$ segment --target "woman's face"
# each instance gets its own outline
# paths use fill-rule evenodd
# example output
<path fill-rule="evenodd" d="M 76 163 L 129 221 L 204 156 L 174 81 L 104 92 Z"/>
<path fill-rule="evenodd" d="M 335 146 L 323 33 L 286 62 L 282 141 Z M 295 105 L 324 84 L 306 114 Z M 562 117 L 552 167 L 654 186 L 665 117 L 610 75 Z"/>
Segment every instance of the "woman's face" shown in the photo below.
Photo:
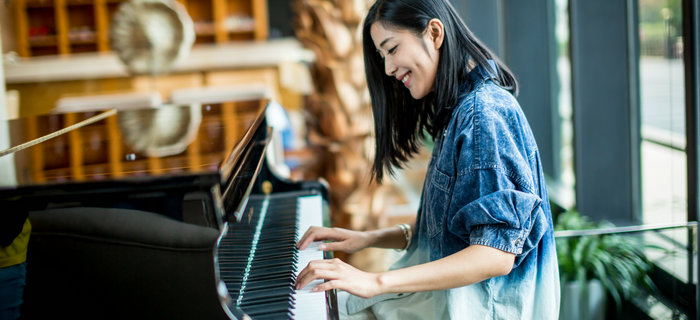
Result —
<path fill-rule="evenodd" d="M 441 21 L 434 19 L 429 22 L 427 30 L 419 38 L 408 30 L 395 28 L 387 28 L 382 22 L 376 22 L 371 26 L 370 33 L 375 47 L 384 60 L 385 73 L 389 76 L 402 83 L 410 92 L 414 100 L 423 98 L 434 89 L 439 57 L 439 50 L 443 37 L 443 30 Z"/>

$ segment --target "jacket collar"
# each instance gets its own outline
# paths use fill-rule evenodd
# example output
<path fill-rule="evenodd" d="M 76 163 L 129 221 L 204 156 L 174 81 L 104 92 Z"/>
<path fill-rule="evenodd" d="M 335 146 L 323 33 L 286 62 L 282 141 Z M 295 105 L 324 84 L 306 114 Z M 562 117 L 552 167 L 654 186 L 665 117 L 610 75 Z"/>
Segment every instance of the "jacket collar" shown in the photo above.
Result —
<path fill-rule="evenodd" d="M 482 80 L 496 79 L 498 74 L 498 68 L 493 60 L 488 60 L 489 65 L 491 70 L 487 71 L 486 69 L 479 65 L 478 65 L 469 72 L 469 75 L 473 81 L 484 79 Z"/>

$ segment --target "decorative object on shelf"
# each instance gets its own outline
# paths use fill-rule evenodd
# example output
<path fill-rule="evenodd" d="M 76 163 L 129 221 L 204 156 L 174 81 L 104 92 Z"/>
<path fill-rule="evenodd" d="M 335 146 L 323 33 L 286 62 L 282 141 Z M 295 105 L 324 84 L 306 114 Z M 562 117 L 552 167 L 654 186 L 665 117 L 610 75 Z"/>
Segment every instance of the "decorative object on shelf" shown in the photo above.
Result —
<path fill-rule="evenodd" d="M 187 56 L 194 42 L 195 36 L 193 23 L 184 7 L 179 3 L 173 0 L 134 0 L 120 4 L 118 11 L 113 15 L 110 35 L 111 45 L 121 60 L 133 74 L 145 74 L 154 75 L 167 73 L 176 63 Z"/>
<path fill-rule="evenodd" d="M 176 105 L 163 105 L 157 108 L 145 110 L 121 110 L 119 116 L 119 126 L 124 136 L 124 140 L 132 147 L 134 151 L 142 153 L 150 157 L 165 157 L 180 154 L 186 150 L 196 136 L 202 120 L 201 105 L 194 103 L 188 106 Z"/>

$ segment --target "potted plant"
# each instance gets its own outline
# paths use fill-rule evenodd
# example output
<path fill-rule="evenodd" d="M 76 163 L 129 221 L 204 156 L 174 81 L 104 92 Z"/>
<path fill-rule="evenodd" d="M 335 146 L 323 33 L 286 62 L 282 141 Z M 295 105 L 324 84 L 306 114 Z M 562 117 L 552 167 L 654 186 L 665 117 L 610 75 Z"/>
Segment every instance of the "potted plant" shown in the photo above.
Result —
<path fill-rule="evenodd" d="M 640 286 L 655 290 L 655 286 L 648 274 L 654 266 L 646 257 L 643 250 L 647 248 L 659 248 L 652 245 L 644 244 L 639 237 L 631 234 L 623 235 L 615 234 L 593 235 L 561 237 L 556 238 L 557 255 L 561 280 L 561 300 L 560 319 L 605 319 L 607 293 L 614 299 L 619 313 L 623 300 L 630 299 Z M 613 227 L 609 222 L 594 223 L 574 210 L 559 213 L 555 226 L 555 231 L 566 230 L 580 230 Z"/>

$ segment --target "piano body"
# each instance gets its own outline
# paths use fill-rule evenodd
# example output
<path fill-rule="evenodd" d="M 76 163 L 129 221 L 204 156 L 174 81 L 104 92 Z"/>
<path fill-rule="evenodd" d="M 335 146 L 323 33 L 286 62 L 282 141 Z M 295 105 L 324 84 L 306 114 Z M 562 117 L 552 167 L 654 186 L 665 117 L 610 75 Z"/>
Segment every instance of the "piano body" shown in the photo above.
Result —
<path fill-rule="evenodd" d="M 324 258 L 324 253 L 313 248 L 300 252 L 293 245 L 310 225 L 329 225 L 327 188 L 320 182 L 293 182 L 279 177 L 270 163 L 272 129 L 266 121 L 267 99 L 251 99 L 208 104 L 169 105 L 158 108 L 123 110 L 107 116 L 100 111 L 54 114 L 11 120 L 5 124 L 13 146 L 65 128 L 71 130 L 30 147 L 0 157 L 0 164 L 15 174 L 0 189 L 1 221 L 28 214 L 33 229 L 28 250 L 26 287 L 22 309 L 23 319 L 58 318 L 124 319 L 128 318 L 169 319 L 336 319 L 337 311 L 335 292 L 311 293 L 310 286 L 296 292 L 291 286 L 298 272 L 311 260 Z M 76 129 L 72 126 L 98 119 L 92 123 Z M 171 131 L 174 126 L 181 128 L 179 132 Z"/>

